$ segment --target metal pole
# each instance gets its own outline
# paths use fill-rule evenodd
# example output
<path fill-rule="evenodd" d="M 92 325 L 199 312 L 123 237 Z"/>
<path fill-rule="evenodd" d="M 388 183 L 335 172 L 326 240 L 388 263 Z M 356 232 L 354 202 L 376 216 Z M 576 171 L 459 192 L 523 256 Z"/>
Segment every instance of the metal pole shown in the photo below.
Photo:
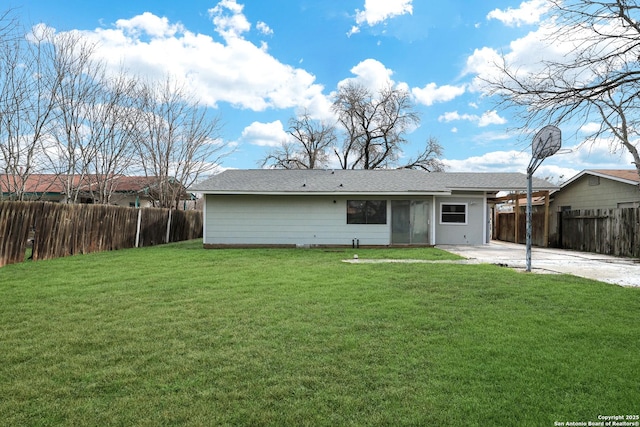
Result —
<path fill-rule="evenodd" d="M 549 125 L 540 130 L 535 136 L 532 145 L 532 157 L 527 170 L 527 196 L 526 219 L 526 271 L 531 272 L 531 257 L 532 235 L 532 176 L 544 159 L 558 152 L 561 145 L 561 132 L 557 127 Z M 547 214 L 545 209 L 545 216 Z"/>
<path fill-rule="evenodd" d="M 526 271 L 529 272 L 531 271 L 531 257 L 532 235 L 532 192 L 532 177 L 533 171 L 531 167 L 527 171 L 527 195 L 526 218 Z"/>

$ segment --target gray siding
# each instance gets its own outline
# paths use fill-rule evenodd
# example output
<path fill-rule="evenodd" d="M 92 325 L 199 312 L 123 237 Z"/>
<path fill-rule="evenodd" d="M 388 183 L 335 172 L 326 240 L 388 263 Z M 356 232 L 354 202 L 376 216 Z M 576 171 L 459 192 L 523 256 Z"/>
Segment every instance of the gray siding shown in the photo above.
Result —
<path fill-rule="evenodd" d="M 436 244 L 454 244 L 477 245 L 486 243 L 486 221 L 488 220 L 486 212 L 486 206 L 484 197 L 472 196 L 436 197 L 435 203 L 436 213 L 435 224 Z M 442 203 L 467 203 L 467 224 L 445 224 L 441 223 L 441 207 Z"/>
<path fill-rule="evenodd" d="M 346 197 L 316 196 L 219 196 L 207 195 L 204 244 L 241 245 L 351 245 L 353 239 L 359 239 L 361 245 L 390 245 L 389 204 L 387 208 L 388 212 L 387 225 L 346 224 Z"/>
<path fill-rule="evenodd" d="M 589 185 L 589 175 L 585 175 L 574 182 L 565 187 L 554 195 L 554 200 L 552 204 L 552 212 L 556 212 L 563 206 L 571 206 L 571 210 L 588 209 L 613 209 L 618 208 L 618 203 L 632 202 L 636 202 L 640 201 L 640 192 L 636 186 L 600 177 L 599 181 L 599 185 Z"/>
<path fill-rule="evenodd" d="M 599 180 L 599 185 L 589 185 L 589 179 L 592 175 L 586 174 L 552 195 L 553 199 L 550 206 L 549 231 L 550 229 L 549 241 L 558 244 L 557 240 L 558 220 L 558 213 L 563 207 L 568 206 L 572 210 L 595 209 L 617 209 L 619 203 L 627 203 L 640 202 L 640 192 L 636 186 L 609 179 L 602 177 Z"/>
<path fill-rule="evenodd" d="M 351 246 L 353 239 L 358 239 L 361 245 L 387 246 L 391 244 L 391 200 L 428 200 L 432 217 L 429 221 L 429 239 L 431 244 L 464 244 L 477 245 L 486 243 L 486 201 L 484 196 L 477 193 L 443 197 L 362 197 L 338 195 L 334 196 L 297 196 L 205 195 L 204 245 L 288 245 Z M 347 200 L 380 199 L 387 200 L 387 224 L 381 225 L 347 224 Z M 440 224 L 441 204 L 443 203 L 467 203 L 467 224 Z"/>

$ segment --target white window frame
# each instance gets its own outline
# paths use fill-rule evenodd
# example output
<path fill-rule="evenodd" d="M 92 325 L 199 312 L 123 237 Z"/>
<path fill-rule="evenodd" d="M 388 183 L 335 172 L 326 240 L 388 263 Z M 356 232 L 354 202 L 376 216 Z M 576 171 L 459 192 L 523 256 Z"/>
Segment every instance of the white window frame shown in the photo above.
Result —
<path fill-rule="evenodd" d="M 440 202 L 440 206 L 439 225 L 452 225 L 454 226 L 459 225 L 468 225 L 468 216 L 469 214 L 468 203 L 454 202 Z M 450 205 L 463 206 L 465 207 L 464 216 L 464 222 L 451 222 L 443 220 L 444 211 L 443 206 L 445 205 Z M 448 214 L 452 214 L 449 211 Z"/>

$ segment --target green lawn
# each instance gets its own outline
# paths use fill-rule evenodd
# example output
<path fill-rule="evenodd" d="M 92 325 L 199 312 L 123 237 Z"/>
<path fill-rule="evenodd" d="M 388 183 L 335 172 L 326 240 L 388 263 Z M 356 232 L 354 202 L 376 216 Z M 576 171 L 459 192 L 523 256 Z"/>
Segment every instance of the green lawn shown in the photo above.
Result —
<path fill-rule="evenodd" d="M 491 265 L 423 264 L 348 264 L 340 261 L 352 257 L 450 259 L 456 256 L 433 249 L 353 250 L 203 250 L 199 241 L 12 265 L 0 269 L 0 425 L 30 426 L 237 425 L 255 426 L 446 425 L 529 425 L 552 426 L 555 422 L 598 421 L 598 415 L 639 414 L 640 407 L 640 291 L 568 276 L 526 274 Z"/>

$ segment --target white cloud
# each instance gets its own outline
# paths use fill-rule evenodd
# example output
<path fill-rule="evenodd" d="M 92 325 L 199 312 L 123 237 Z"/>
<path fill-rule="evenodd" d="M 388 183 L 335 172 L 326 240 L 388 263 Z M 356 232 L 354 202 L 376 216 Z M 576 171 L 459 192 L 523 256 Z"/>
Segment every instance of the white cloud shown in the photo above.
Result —
<path fill-rule="evenodd" d="M 98 44 L 97 56 L 117 71 L 123 64 L 133 74 L 143 75 L 151 79 L 162 79 L 169 75 L 184 85 L 200 98 L 205 105 L 214 106 L 223 101 L 239 108 L 261 111 L 270 108 L 296 108 L 312 110 L 316 115 L 327 114 L 331 103 L 323 93 L 324 87 L 314 82 L 316 77 L 303 69 L 284 64 L 269 54 L 266 44 L 255 44 L 245 39 L 242 35 L 252 27 L 242 13 L 243 7 L 234 0 L 223 0 L 209 11 L 216 30 L 222 39 L 189 31 L 180 24 L 172 23 L 166 18 L 156 16 L 148 12 L 131 18 L 118 20 L 112 28 L 100 28 L 82 33 Z M 269 27 L 261 26 L 263 33 Z"/>
<path fill-rule="evenodd" d="M 536 177 L 547 179 L 551 182 L 559 184 L 569 179 L 581 171 L 587 169 L 632 169 L 632 157 L 625 149 L 613 154 L 610 149 L 610 141 L 603 138 L 592 143 L 588 143 L 566 146 L 556 154 L 544 160 L 535 173 Z M 455 172 L 518 172 L 525 173 L 531 158 L 530 146 L 519 150 L 492 151 L 476 156 L 460 159 L 444 159 L 443 162 L 446 166 L 448 171 Z"/>
<path fill-rule="evenodd" d="M 495 80 L 495 76 L 499 75 L 500 71 L 498 67 L 501 62 L 501 56 L 496 50 L 488 47 L 484 47 L 479 49 L 475 49 L 472 55 L 467 58 L 465 68 L 463 71 L 463 75 L 471 74 L 476 76 L 472 80 L 472 81 L 468 86 L 469 92 L 486 92 L 486 84 L 485 79 L 489 79 L 491 81 Z"/>
<path fill-rule="evenodd" d="M 473 114 L 460 114 L 456 111 L 451 112 L 447 112 L 438 117 L 438 121 L 447 123 L 455 121 L 468 121 L 476 124 L 480 127 L 485 127 L 491 125 L 499 125 L 507 123 L 507 120 L 499 115 L 495 110 L 485 111 L 482 116 L 480 116 Z"/>
<path fill-rule="evenodd" d="M 250 30 L 251 25 L 242 13 L 244 5 L 237 4 L 235 0 L 222 0 L 213 8 L 209 9 L 209 13 L 215 26 L 217 32 L 225 38 L 236 38 L 241 36 L 245 32 Z"/>
<path fill-rule="evenodd" d="M 465 86 L 458 86 L 444 85 L 439 87 L 434 83 L 429 83 L 423 88 L 413 88 L 411 91 L 418 102 L 428 106 L 430 106 L 437 102 L 444 102 L 452 100 L 465 93 Z"/>
<path fill-rule="evenodd" d="M 469 157 L 465 159 L 444 159 L 443 162 L 449 172 L 515 172 L 526 173 L 531 157 L 528 151 L 508 150 L 510 151 L 494 151 L 478 156 Z M 570 178 L 580 171 L 572 167 L 568 167 L 561 161 L 556 163 L 546 160 L 537 170 L 535 174 L 537 178 L 547 179 L 550 183 L 558 184 Z"/>
<path fill-rule="evenodd" d="M 600 130 L 601 126 L 601 124 L 593 122 L 589 122 L 580 127 L 580 132 L 588 134 L 592 134 Z"/>
<path fill-rule="evenodd" d="M 366 59 L 355 66 L 349 71 L 356 76 L 342 80 L 338 83 L 338 87 L 340 87 L 351 82 L 356 82 L 365 86 L 374 92 L 376 92 L 381 88 L 389 85 L 393 85 L 393 81 L 391 78 L 393 71 L 387 68 L 380 62 L 374 59 Z"/>
<path fill-rule="evenodd" d="M 506 25 L 511 27 L 525 25 L 531 25 L 539 22 L 543 14 L 547 12 L 549 8 L 549 4 L 547 0 L 529 0 L 521 3 L 518 9 L 508 8 L 505 10 L 495 9 L 487 14 L 487 19 L 494 19 L 498 20 Z"/>
<path fill-rule="evenodd" d="M 479 116 L 465 115 L 461 115 L 456 111 L 452 111 L 454 112 L 446 112 L 437 118 L 439 122 L 444 122 L 446 123 L 454 121 L 467 120 L 471 121 L 475 118 L 476 120 Z"/>
<path fill-rule="evenodd" d="M 407 13 L 412 14 L 413 11 L 412 0 L 365 0 L 364 11 L 358 11 L 356 17 L 356 23 L 361 24 L 365 22 L 369 25 L 372 26 L 384 21 L 392 17 L 402 15 Z"/>
<path fill-rule="evenodd" d="M 525 170 L 529 162 L 530 158 L 529 154 L 521 151 L 512 150 L 508 151 L 501 151 L 489 152 L 479 156 L 475 156 L 460 160 L 444 159 L 443 163 L 447 166 L 447 170 L 453 172 L 497 172 L 501 171 L 506 172 L 520 172 Z"/>
<path fill-rule="evenodd" d="M 477 92 L 486 92 L 486 81 L 499 81 L 502 76 L 501 66 L 506 63 L 516 78 L 523 79 L 527 76 L 540 75 L 547 61 L 563 62 L 575 54 L 576 50 L 574 42 L 570 40 L 563 42 L 549 43 L 553 32 L 558 29 L 548 22 L 540 25 L 536 31 L 530 32 L 526 35 L 511 42 L 508 49 L 502 53 L 493 48 L 485 47 L 474 50 L 473 54 L 467 58 L 466 65 L 462 75 L 472 74 L 476 76 L 469 86 L 470 91 Z M 591 75 L 585 72 L 584 76 Z"/>
<path fill-rule="evenodd" d="M 256 26 L 256 27 L 262 34 L 267 35 L 271 35 L 273 34 L 273 30 L 265 23 L 261 21 L 259 21 Z"/>
<path fill-rule="evenodd" d="M 632 155 L 626 150 L 619 150 L 616 152 L 612 152 L 609 140 L 601 139 L 591 143 L 587 143 L 565 146 L 555 155 L 546 159 L 540 168 L 538 174 L 545 173 L 551 176 L 555 170 L 561 171 L 554 174 L 554 176 L 562 176 L 561 182 L 566 181 L 582 170 L 591 169 L 634 169 Z"/>
<path fill-rule="evenodd" d="M 530 155 L 528 151 L 522 151 L 510 150 L 508 151 L 495 151 L 486 153 L 480 156 L 475 156 L 464 159 L 444 159 L 443 162 L 447 167 L 447 171 L 454 172 L 516 172 L 525 173 L 530 160 Z M 546 179 L 555 184 L 559 184 L 573 176 L 581 170 L 562 162 L 551 162 L 547 160 L 536 170 L 535 177 Z"/>
<path fill-rule="evenodd" d="M 159 17 L 149 12 L 145 12 L 129 20 L 121 19 L 116 21 L 116 26 L 122 29 L 123 31 L 131 36 L 139 36 L 143 34 L 146 34 L 151 37 L 173 37 L 176 33 L 184 30 L 181 24 L 170 24 L 166 17 Z"/>
<path fill-rule="evenodd" d="M 485 127 L 491 125 L 499 125 L 504 124 L 508 121 L 504 118 L 499 116 L 496 110 L 490 110 L 492 111 L 487 111 L 479 118 L 478 123 L 478 127 Z"/>
<path fill-rule="evenodd" d="M 376 25 L 394 17 L 413 13 L 412 0 L 365 0 L 364 10 L 356 10 L 356 25 L 349 31 L 348 35 L 356 34 L 360 31 L 360 27 L 365 23 L 370 26 Z"/>
<path fill-rule="evenodd" d="M 515 79 L 522 81 L 528 77 L 543 78 L 545 65 L 549 63 L 576 63 L 585 45 L 602 57 L 608 52 L 621 51 L 621 45 L 628 40 L 625 35 L 632 37 L 629 28 L 622 27 L 619 22 L 612 22 L 596 29 L 603 34 L 620 34 L 617 40 L 608 39 L 594 40 L 593 31 L 586 27 L 560 28 L 554 16 L 548 16 L 540 22 L 540 18 L 547 10 L 541 5 L 541 15 L 536 18 L 538 23 L 535 30 L 529 32 L 522 37 L 511 41 L 507 49 L 501 51 L 488 47 L 478 48 L 467 59 L 463 75 L 476 75 L 469 87 L 469 91 L 486 92 L 486 81 L 500 81 L 502 74 L 500 67 L 505 64 L 511 71 Z M 592 65 L 574 69 L 573 75 L 566 74 L 562 76 L 569 81 L 574 77 L 577 82 L 587 83 L 596 78 L 598 70 Z M 627 58 L 620 59 L 619 63 L 607 63 L 602 66 L 617 66 L 626 61 L 634 61 L 638 60 L 630 51 Z M 521 4 L 534 8 L 539 2 L 534 0 Z M 565 33 L 561 40 L 557 37 L 559 33 Z"/>
<path fill-rule="evenodd" d="M 274 147 L 280 146 L 283 141 L 287 141 L 289 138 L 289 134 L 284 129 L 283 124 L 277 119 L 276 121 L 269 123 L 254 122 L 245 128 L 242 133 L 242 140 L 254 145 Z"/>

